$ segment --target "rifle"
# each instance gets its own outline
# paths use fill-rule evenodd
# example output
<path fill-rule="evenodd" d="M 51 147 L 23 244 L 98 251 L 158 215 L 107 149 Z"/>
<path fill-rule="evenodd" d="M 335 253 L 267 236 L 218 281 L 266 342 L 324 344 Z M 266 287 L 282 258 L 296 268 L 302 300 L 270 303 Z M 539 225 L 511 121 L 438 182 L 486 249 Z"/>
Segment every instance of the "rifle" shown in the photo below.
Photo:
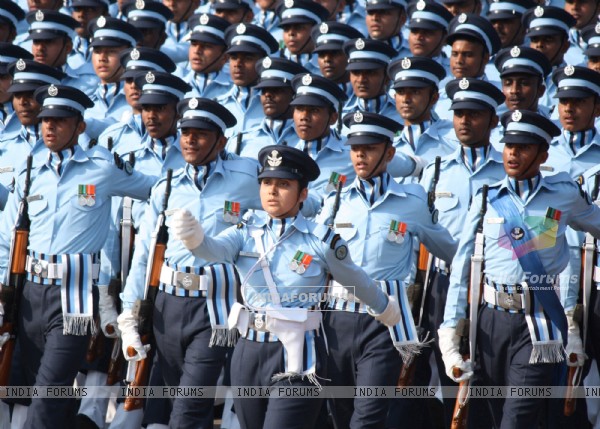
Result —
<path fill-rule="evenodd" d="M 19 204 L 18 214 L 11 240 L 8 265 L 9 270 L 8 285 L 0 285 L 0 319 L 3 323 L 0 327 L 0 340 L 4 339 L 0 344 L 0 386 L 7 386 L 8 384 L 17 331 L 18 314 L 22 289 L 26 279 L 26 264 L 28 241 L 31 223 L 28 213 L 28 201 L 31 183 L 31 175 L 33 156 L 29 154 L 27 158 L 23 197 Z"/>
<path fill-rule="evenodd" d="M 333 231 L 335 228 L 335 219 L 339 210 L 340 206 L 340 201 L 341 191 L 343 186 L 343 182 L 340 180 L 335 184 L 336 189 L 336 193 L 333 206 L 332 209 L 332 214 L 328 225 Z"/>
<path fill-rule="evenodd" d="M 144 346 L 150 344 L 152 339 L 152 315 L 154 302 L 160 282 L 160 274 L 164 260 L 165 253 L 168 240 L 168 228 L 166 224 L 166 212 L 171 191 L 172 169 L 167 169 L 166 184 L 162 210 L 158 216 L 156 227 L 152 234 L 147 265 L 144 295 L 143 299 L 136 302 L 132 313 L 137 317 L 141 341 Z M 134 362 L 129 362 L 129 367 L 127 373 L 127 381 L 130 381 L 130 387 L 139 387 L 148 385 L 149 373 L 153 355 L 152 348 L 145 359 Z M 131 397 L 129 393 L 124 403 L 124 410 L 129 411 L 142 408 L 143 403 L 142 398 Z M 134 348 L 128 347 L 127 351 L 128 357 L 134 357 L 137 353 Z M 136 373 L 131 381 L 133 366 Z"/>
<path fill-rule="evenodd" d="M 413 298 L 411 301 L 412 306 L 411 311 L 413 318 L 417 325 L 417 332 L 419 332 L 422 324 L 429 281 L 430 268 L 433 261 L 433 255 L 427 251 L 426 247 L 421 243 L 419 247 L 419 254 L 417 264 L 417 272 L 415 277 L 414 292 Z M 398 388 L 412 385 L 416 366 L 415 359 L 413 356 L 410 360 L 403 364 L 401 370 L 397 384 Z M 435 208 L 434 204 L 435 202 L 436 188 L 439 181 L 441 162 L 441 157 L 437 156 L 435 160 L 434 175 L 431 188 L 428 192 L 428 206 L 431 214 L 433 215 Z M 418 302 L 420 303 L 420 308 L 415 305 Z"/>
<path fill-rule="evenodd" d="M 86 355 L 86 360 L 89 364 L 93 362 L 102 355 L 104 348 L 104 342 L 105 338 L 100 327 L 100 323 L 98 319 L 94 319 L 94 323 L 96 327 L 95 334 L 91 335 L 89 340 Z"/>
<path fill-rule="evenodd" d="M 460 350 L 464 360 L 474 359 L 475 355 L 477 326 L 477 316 L 481 294 L 483 265 L 484 261 L 484 240 L 483 227 L 485 214 L 487 210 L 487 203 L 488 185 L 482 186 L 482 203 L 480 211 L 480 217 L 477 225 L 474 254 L 471 257 L 471 268 L 469 292 L 469 320 L 462 323 L 461 326 L 457 326 L 457 333 L 462 330 Z M 462 429 L 466 428 L 468 413 L 469 393 L 470 380 L 460 382 L 451 424 L 451 429 Z M 454 367 L 453 374 L 455 378 L 461 377 L 462 373 L 461 369 Z M 467 344 L 466 333 L 468 331 L 468 349 L 465 350 Z"/>
<path fill-rule="evenodd" d="M 585 350 L 589 319 L 589 306 L 594 269 L 594 264 L 596 253 L 595 239 L 590 233 L 586 233 L 584 242 L 582 248 L 582 264 L 580 276 L 580 290 L 583 290 L 582 305 L 578 303 L 574 313 L 581 316 L 579 323 L 583 332 L 583 345 Z M 573 396 L 575 388 L 580 385 L 582 374 L 582 368 L 575 366 L 573 367 L 568 367 L 567 378 L 567 388 L 564 407 L 564 415 L 569 416 L 574 413 L 576 406 L 576 398 Z M 594 183 L 591 196 L 592 201 L 596 202 L 598 198 L 600 179 L 600 173 L 594 176 Z M 569 354 L 568 359 L 572 362 L 576 362 L 577 358 L 576 354 Z M 582 311 L 578 311 L 578 307 L 583 307 Z"/>

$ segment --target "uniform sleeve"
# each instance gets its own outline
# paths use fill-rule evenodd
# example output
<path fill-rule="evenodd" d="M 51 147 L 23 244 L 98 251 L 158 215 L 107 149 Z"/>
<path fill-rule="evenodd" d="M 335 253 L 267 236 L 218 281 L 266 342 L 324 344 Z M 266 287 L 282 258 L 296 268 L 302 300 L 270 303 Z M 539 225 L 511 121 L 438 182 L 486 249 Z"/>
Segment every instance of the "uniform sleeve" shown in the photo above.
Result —
<path fill-rule="evenodd" d="M 244 237 L 243 228 L 236 226 L 232 226 L 223 231 L 215 237 L 205 236 L 201 244 L 191 252 L 196 256 L 211 262 L 217 262 L 233 264 L 244 245 Z"/>
<path fill-rule="evenodd" d="M 481 193 L 475 197 L 466 217 L 464 227 L 452 265 L 449 286 L 442 327 L 456 327 L 459 319 L 466 317 L 467 299 L 469 285 L 471 256 L 474 251 L 475 238 L 478 221 L 480 217 L 479 213 L 481 206 Z"/>
<path fill-rule="evenodd" d="M 593 203 L 586 197 L 580 194 L 578 190 L 575 193 L 576 185 L 573 183 L 573 188 L 574 192 L 571 193 L 570 203 L 571 213 L 568 223 L 573 229 L 580 231 L 586 231 L 592 234 L 596 239 L 600 239 L 600 207 Z"/>
<path fill-rule="evenodd" d="M 335 198 L 335 194 L 331 197 L 327 197 L 324 201 L 323 205 L 314 220 L 317 223 L 324 225 L 328 225 L 331 223 L 331 219 L 332 215 L 334 202 Z"/>
<path fill-rule="evenodd" d="M 353 294 L 377 313 L 381 313 L 386 309 L 388 302 L 387 297 L 374 280 L 369 277 L 365 271 L 354 263 L 349 253 L 347 243 L 336 234 L 329 244 L 324 243 L 323 256 L 328 265 L 329 270 L 334 279 L 343 286 L 347 288 L 349 292 Z"/>
<path fill-rule="evenodd" d="M 4 283 L 8 283 L 8 262 L 10 249 L 11 237 L 18 211 L 18 206 L 22 196 L 22 192 L 21 187 L 17 184 L 14 192 L 9 194 L 7 203 L 1 217 L 0 224 L 0 282 Z"/>
<path fill-rule="evenodd" d="M 420 172 L 421 168 L 417 168 L 418 164 L 416 160 L 410 156 L 402 152 L 397 150 L 391 162 L 388 164 L 387 169 L 388 173 L 392 175 L 395 178 L 410 176 L 416 173 Z"/>
<path fill-rule="evenodd" d="M 110 162 L 111 181 L 111 195 L 116 196 L 127 196 L 141 200 L 147 200 L 152 188 L 158 179 L 154 176 L 144 174 L 134 169 L 131 175 L 122 169 L 117 167 L 113 162 Z"/>
<path fill-rule="evenodd" d="M 152 238 L 152 234 L 155 229 L 159 213 L 161 209 L 164 196 L 164 185 L 155 187 L 140 223 L 139 230 L 135 240 L 135 249 L 132 259 L 131 268 L 122 292 L 121 297 L 124 309 L 131 309 L 136 300 L 143 298 L 145 282 L 145 278 L 150 246 Z"/>

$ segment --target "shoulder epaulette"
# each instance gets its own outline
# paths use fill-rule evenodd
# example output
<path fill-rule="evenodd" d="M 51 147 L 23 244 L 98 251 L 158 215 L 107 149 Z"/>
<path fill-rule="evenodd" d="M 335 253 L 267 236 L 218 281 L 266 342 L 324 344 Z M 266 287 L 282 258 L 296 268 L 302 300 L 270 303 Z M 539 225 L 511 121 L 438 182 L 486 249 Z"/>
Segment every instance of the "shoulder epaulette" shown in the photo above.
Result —
<path fill-rule="evenodd" d="M 421 185 L 417 184 L 403 184 L 402 187 L 405 193 L 415 196 L 425 201 L 427 201 L 427 194 Z"/>
<path fill-rule="evenodd" d="M 234 159 L 230 159 L 223 161 L 223 165 L 225 169 L 236 172 L 246 174 L 256 178 L 259 165 L 257 162 L 255 162 L 248 158 L 237 157 Z"/>

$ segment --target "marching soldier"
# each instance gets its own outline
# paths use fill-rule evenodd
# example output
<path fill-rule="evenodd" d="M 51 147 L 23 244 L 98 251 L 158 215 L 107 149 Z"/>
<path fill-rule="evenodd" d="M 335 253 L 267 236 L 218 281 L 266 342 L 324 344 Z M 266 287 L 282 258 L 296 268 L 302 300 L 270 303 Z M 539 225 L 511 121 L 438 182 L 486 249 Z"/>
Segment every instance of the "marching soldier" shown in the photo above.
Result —
<path fill-rule="evenodd" d="M 279 4 L 277 10 L 280 20 L 279 26 L 283 29 L 283 45 L 280 51 L 280 56 L 287 58 L 297 63 L 305 68 L 311 73 L 318 73 L 319 69 L 317 58 L 313 53 L 315 42 L 311 34 L 312 28 L 317 25 L 326 20 L 329 14 L 327 10 L 318 3 L 311 0 L 287 0 Z"/>
<path fill-rule="evenodd" d="M 2 0 L 0 3 L 0 7 L 3 12 L 1 17 L 0 15 L 0 42 L 7 43 L 11 43 L 14 41 L 17 34 L 17 28 L 19 24 L 25 17 L 25 12 L 20 8 L 16 2 L 9 0 Z"/>
<path fill-rule="evenodd" d="M 89 62 L 91 53 L 89 43 L 92 35 L 89 29 L 89 24 L 100 16 L 108 14 L 108 0 L 71 0 L 72 11 L 71 16 L 80 24 L 76 29 L 77 34 L 73 41 L 73 50 L 77 55 L 70 54 L 69 59 L 69 63 L 74 68 L 78 68 Z"/>
<path fill-rule="evenodd" d="M 122 295 L 124 308 L 119 320 L 125 354 L 128 347 L 134 347 L 138 353 L 134 359 L 144 359 L 146 351 L 141 344 L 136 321 L 131 311 L 135 301 L 144 297 L 144 277 L 148 260 L 150 237 L 162 207 L 166 186 L 172 186 L 167 209 L 184 209 L 201 221 L 209 234 L 217 234 L 239 221 L 246 211 L 258 206 L 257 163 L 225 152 L 225 129 L 234 125 L 235 117 L 213 100 L 191 98 L 179 103 L 181 146 L 186 166 L 173 174 L 172 184 L 166 185 L 164 178 L 155 186 L 149 201 L 149 207 L 140 224 L 140 237 L 134 253 L 132 268 Z M 171 234 L 160 276 L 160 288 L 154 303 L 154 333 L 159 361 L 166 386 L 215 386 L 225 362 L 226 354 L 236 339 L 227 328 L 228 311 L 236 300 L 239 287 L 238 275 L 233 264 L 211 263 L 189 252 L 175 234 Z M 175 398 L 168 426 L 174 428 L 213 428 L 213 399 L 195 398 Z M 175 229 L 176 219 L 166 221 Z"/>
<path fill-rule="evenodd" d="M 564 360 L 564 344 L 567 352 L 576 354 L 578 362 L 585 359 L 577 324 L 573 319 L 572 308 L 562 304 L 555 289 L 573 286 L 559 284 L 559 276 L 570 259 L 564 230 L 568 226 L 587 231 L 600 238 L 600 209 L 584 197 L 577 186 L 567 174 L 540 176 L 540 165 L 546 160 L 551 137 L 559 135 L 559 129 L 549 120 L 533 112 L 519 110 L 504 114 L 502 121 L 505 127 L 503 159 L 506 177 L 490 187 L 486 200 L 481 201 L 486 192 L 478 193 L 473 199 L 453 264 L 443 324 L 439 330 L 440 346 L 448 376 L 456 381 L 469 379 L 473 374 L 472 360 L 463 360 L 458 347 L 460 340 L 456 333 L 457 321 L 466 314 L 470 259 L 475 250 L 485 256 L 483 289 L 480 296 L 479 281 L 472 283 L 470 302 L 484 301 L 470 330 L 477 338 L 469 338 L 476 346 L 474 375 L 472 385 L 513 386 L 550 386 L 558 363 Z M 532 428 L 538 421 L 543 398 L 519 397 L 503 399 L 472 399 L 471 409 L 481 409 L 487 401 L 494 426 L 502 428 Z M 484 243 L 476 247 L 474 237 L 478 222 L 483 231 Z M 462 370 L 460 377 L 455 368 Z"/>
<path fill-rule="evenodd" d="M 163 44 L 160 50 L 166 54 L 176 63 L 178 63 L 186 60 L 189 48 L 189 44 L 186 40 L 186 36 L 188 35 L 190 30 L 188 25 L 188 21 L 200 4 L 200 0 L 190 0 L 186 1 L 169 1 L 163 3 L 173 12 L 173 18 L 168 21 L 166 27 L 167 38 Z"/>
<path fill-rule="evenodd" d="M 6 120 L 14 111 L 11 100 L 11 94 L 7 91 L 12 83 L 12 77 L 8 71 L 8 68 L 10 64 L 20 59 L 29 60 L 34 59 L 31 53 L 20 47 L 9 43 L 0 42 L 0 132 L 4 129 Z"/>
<path fill-rule="evenodd" d="M 499 37 L 501 42 L 501 47 L 505 48 L 513 46 L 519 46 L 523 44 L 525 35 L 525 28 L 522 22 L 522 16 L 527 10 L 533 8 L 536 4 L 531 0 L 497 0 L 490 3 L 489 10 L 487 14 L 487 19 L 491 22 Z"/>
<path fill-rule="evenodd" d="M 142 108 L 139 101 L 142 93 L 142 89 L 136 86 L 135 77 L 148 71 L 170 73 L 175 72 L 176 66 L 170 58 L 162 52 L 154 49 L 140 47 L 128 49 L 120 53 L 120 61 L 123 72 L 120 77 L 123 85 L 123 93 L 130 109 L 125 111 L 118 122 L 106 128 L 98 138 L 98 144 L 122 156 L 139 147 L 146 132 L 141 114 Z"/>
<path fill-rule="evenodd" d="M 364 37 L 364 35 L 354 28 L 347 25 L 332 21 L 328 21 L 314 27 L 312 33 L 312 37 L 315 42 L 315 47 L 313 52 L 317 54 L 319 69 L 322 76 L 337 83 L 346 94 L 347 98 L 351 97 L 353 90 L 349 80 L 349 73 L 347 70 L 348 59 L 342 47 L 346 41 Z"/>
<path fill-rule="evenodd" d="M 394 53 L 389 56 L 393 59 L 400 58 L 410 55 L 409 51 L 405 45 L 406 43 L 402 35 L 401 31 L 405 24 L 407 17 L 406 10 L 407 4 L 405 0 L 366 0 L 366 15 L 365 20 L 369 38 L 378 41 L 384 42 L 390 46 Z"/>
<path fill-rule="evenodd" d="M 160 49 L 166 40 L 166 23 L 173 18 L 173 14 L 170 9 L 160 2 L 156 1 L 130 0 L 123 6 L 123 12 L 127 18 L 127 22 L 137 29 L 141 35 L 138 46 L 156 49 Z"/>
<path fill-rule="evenodd" d="M 47 386 L 71 386 L 80 365 L 84 359 L 98 299 L 97 280 L 99 271 L 98 256 L 108 229 L 111 195 L 128 195 L 143 199 L 151 187 L 153 179 L 135 172 L 131 175 L 115 166 L 108 152 L 100 148 L 84 151 L 76 142 L 85 129 L 84 110 L 92 105 L 91 100 L 79 90 L 57 85 L 50 85 L 37 89 L 34 96 L 42 108 L 38 116 L 42 119 L 42 137 L 48 150 L 42 151 L 34 157 L 28 214 L 31 222 L 26 267 L 28 276 L 23 288 L 18 318 L 21 368 L 28 385 Z M 73 398 L 33 398 L 24 428 L 63 428 L 67 423 Z M 6 262 L 8 255 L 11 229 L 15 223 L 19 201 L 23 196 L 24 174 L 20 173 L 17 179 L 15 192 L 10 198 L 2 219 L 0 257 Z M 2 278 L 9 274 L 3 271 Z"/>
<path fill-rule="evenodd" d="M 189 37 L 190 43 L 187 62 L 179 65 L 184 71 L 182 79 L 191 86 L 192 90 L 185 95 L 189 97 L 200 97 L 213 99 L 226 93 L 231 85 L 231 78 L 228 72 L 224 67 L 228 59 L 226 53 L 227 45 L 225 41 L 225 31 L 230 26 L 229 22 L 214 15 L 204 14 L 196 14 L 191 17 L 188 22 L 191 32 Z"/>
<path fill-rule="evenodd" d="M 452 80 L 447 85 L 447 92 L 453 100 L 451 107 L 454 113 L 454 130 L 460 145 L 450 154 L 442 157 L 437 174 L 434 163 L 429 164 L 423 173 L 421 184 L 426 191 L 435 193 L 435 211 L 439 222 L 451 235 L 458 242 L 464 227 L 464 220 L 473 197 L 483 185 L 495 183 L 505 176 L 501 154 L 494 149 L 490 142 L 490 134 L 498 121 L 496 112 L 503 99 L 502 93 L 493 84 L 477 79 L 468 79 Z M 454 382 L 448 378 L 445 372 L 436 332 L 443 320 L 451 270 L 451 266 L 439 257 L 433 257 L 429 282 L 427 286 L 421 327 L 430 332 L 436 340 L 418 361 L 415 377 L 415 385 L 426 385 L 432 375 L 428 362 L 429 350 L 433 351 L 441 386 L 455 386 Z M 449 428 L 454 404 L 452 398 L 444 398 L 444 426 Z M 418 419 L 418 412 L 410 414 Z"/>
<path fill-rule="evenodd" d="M 295 75 L 308 73 L 306 69 L 297 63 L 287 59 L 266 57 L 255 66 L 260 77 L 254 88 L 260 90 L 260 98 L 265 117 L 259 124 L 231 138 L 228 144 L 228 150 L 236 154 L 257 160 L 258 154 L 263 147 L 275 144 L 288 144 L 285 139 L 295 135 L 293 128 L 294 123 L 293 118 L 294 108 L 291 103 L 295 93 L 291 83 Z"/>
<path fill-rule="evenodd" d="M 307 292 L 322 293 L 329 272 L 341 285 L 354 285 L 351 292 L 366 305 L 370 315 L 390 327 L 400 320 L 400 311 L 395 297 L 388 297 L 364 271 L 352 262 L 345 241 L 327 227 L 305 219 L 300 212 L 300 206 L 307 196 L 307 184 L 319 176 L 319 167 L 308 155 L 299 150 L 283 146 L 268 146 L 258 154 L 262 167 L 259 175 L 261 202 L 264 210 L 250 214 L 236 227 L 231 227 L 215 237 L 205 234 L 203 227 L 188 210 L 179 210 L 172 221 L 173 235 L 197 257 L 236 264 L 242 280 L 241 288 L 244 305 L 238 304 L 233 308 L 229 326 L 236 326 L 242 336 L 234 349 L 231 366 L 232 386 L 320 386 L 319 380 L 327 377 L 325 339 L 320 330 L 322 316 L 313 295 Z M 242 428 L 278 427 L 312 429 L 322 404 L 321 398 L 272 398 L 234 398 L 235 408 Z"/>
<path fill-rule="evenodd" d="M 598 22 L 585 28 L 581 32 L 582 37 L 587 47 L 584 51 L 585 58 L 587 59 L 587 67 L 600 73 L 600 26 Z"/>
<path fill-rule="evenodd" d="M 338 212 L 335 206 L 336 195 L 332 194 L 325 200 L 323 209 L 315 221 L 334 227 L 334 231 L 347 241 L 350 253 L 370 277 L 383 281 L 387 293 L 396 297 L 402 308 L 402 325 L 390 331 L 370 317 L 363 303 L 348 296 L 335 280 L 330 285 L 330 291 L 333 296 L 327 304 L 324 323 L 329 349 L 328 377 L 334 386 L 385 386 L 396 382 L 403 362 L 413 359 L 424 345 L 418 336 L 410 310 L 404 282 L 414 266 L 414 237 L 420 239 L 438 256 L 449 263 L 452 259 L 456 244 L 446 230 L 431 217 L 425 193 L 419 185 L 399 185 L 387 171 L 388 163 L 393 159 L 395 150 L 392 140 L 399 125 L 392 120 L 376 114 L 356 112 L 345 117 L 344 121 L 350 130 L 345 145 L 350 146 L 350 158 L 357 178 L 341 191 Z M 332 412 L 336 428 L 380 428 L 385 426 L 390 401 L 385 398 L 333 398 Z M 392 427 L 402 426 L 397 420 Z"/>

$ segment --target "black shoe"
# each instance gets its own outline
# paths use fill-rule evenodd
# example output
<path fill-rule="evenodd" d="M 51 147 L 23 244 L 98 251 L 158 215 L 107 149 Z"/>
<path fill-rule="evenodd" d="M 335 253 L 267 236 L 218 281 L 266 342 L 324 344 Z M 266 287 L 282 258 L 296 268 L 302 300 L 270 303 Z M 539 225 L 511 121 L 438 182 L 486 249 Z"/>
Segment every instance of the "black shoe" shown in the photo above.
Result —
<path fill-rule="evenodd" d="M 78 414 L 76 417 L 76 428 L 79 429 L 100 429 L 90 418 L 83 414 Z"/>

